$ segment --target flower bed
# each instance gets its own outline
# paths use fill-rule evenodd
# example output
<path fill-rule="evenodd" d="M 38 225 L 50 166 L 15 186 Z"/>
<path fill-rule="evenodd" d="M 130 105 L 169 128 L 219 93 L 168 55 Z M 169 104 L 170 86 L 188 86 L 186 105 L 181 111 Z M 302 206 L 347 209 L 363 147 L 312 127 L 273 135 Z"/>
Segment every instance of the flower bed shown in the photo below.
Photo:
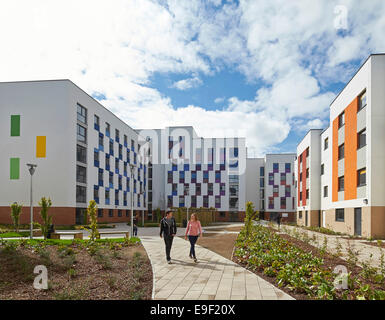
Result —
<path fill-rule="evenodd" d="M 290 236 L 278 234 L 272 229 L 258 225 L 253 227 L 248 237 L 245 229 L 241 232 L 236 242 L 234 254 L 234 261 L 263 277 L 298 299 L 385 299 L 384 275 L 369 269 L 364 270 L 356 266 L 351 266 L 347 277 L 348 289 L 344 290 L 336 289 L 335 281 L 340 283 L 341 277 L 333 273 L 334 267 L 340 265 L 349 267 L 347 262 L 326 252 Z"/>

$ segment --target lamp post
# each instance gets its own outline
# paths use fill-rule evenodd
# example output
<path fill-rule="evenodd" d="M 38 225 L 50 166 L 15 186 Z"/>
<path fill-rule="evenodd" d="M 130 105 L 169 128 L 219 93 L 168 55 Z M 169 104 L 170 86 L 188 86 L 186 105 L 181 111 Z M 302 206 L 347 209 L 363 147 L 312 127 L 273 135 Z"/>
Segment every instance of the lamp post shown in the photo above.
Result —
<path fill-rule="evenodd" d="M 133 188 L 134 170 L 136 167 L 135 165 L 131 164 L 130 163 L 131 181 L 130 191 L 131 195 L 131 209 L 130 226 L 130 233 L 131 239 L 133 236 L 133 207 L 134 203 L 133 198 L 134 192 Z"/>
<path fill-rule="evenodd" d="M 27 164 L 28 169 L 31 177 L 30 180 L 30 239 L 33 239 L 33 185 L 32 181 L 33 182 L 32 178 L 37 166 L 36 164 Z"/>

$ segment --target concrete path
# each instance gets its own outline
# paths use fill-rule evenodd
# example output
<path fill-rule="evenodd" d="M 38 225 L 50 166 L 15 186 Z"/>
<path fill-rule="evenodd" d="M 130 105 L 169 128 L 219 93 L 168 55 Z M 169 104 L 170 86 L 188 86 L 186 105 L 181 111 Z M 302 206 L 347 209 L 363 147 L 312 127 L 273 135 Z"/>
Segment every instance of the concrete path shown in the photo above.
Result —
<path fill-rule="evenodd" d="M 261 278 L 231 261 L 209 250 L 199 246 L 196 247 L 196 252 L 199 262 L 195 263 L 188 257 L 189 249 L 189 243 L 181 238 L 175 237 L 171 253 L 172 265 L 167 264 L 165 257 L 165 250 L 164 241 L 158 236 L 142 236 L 141 239 L 144 246 L 151 261 L 154 274 L 153 298 L 157 300 L 227 300 L 231 299 L 236 300 L 294 300 L 293 298 Z"/>

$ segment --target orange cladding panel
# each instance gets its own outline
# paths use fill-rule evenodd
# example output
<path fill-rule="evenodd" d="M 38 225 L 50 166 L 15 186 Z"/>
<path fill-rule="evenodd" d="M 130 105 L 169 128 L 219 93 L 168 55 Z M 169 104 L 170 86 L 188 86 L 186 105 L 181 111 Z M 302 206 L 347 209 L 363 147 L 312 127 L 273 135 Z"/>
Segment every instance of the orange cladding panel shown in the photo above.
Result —
<path fill-rule="evenodd" d="M 357 119 L 358 101 L 358 97 L 345 109 L 345 200 L 351 200 L 357 198 Z"/>
<path fill-rule="evenodd" d="M 332 150 L 332 202 L 337 202 L 338 200 L 338 117 L 333 121 L 332 130 L 332 145 L 333 143 Z"/>

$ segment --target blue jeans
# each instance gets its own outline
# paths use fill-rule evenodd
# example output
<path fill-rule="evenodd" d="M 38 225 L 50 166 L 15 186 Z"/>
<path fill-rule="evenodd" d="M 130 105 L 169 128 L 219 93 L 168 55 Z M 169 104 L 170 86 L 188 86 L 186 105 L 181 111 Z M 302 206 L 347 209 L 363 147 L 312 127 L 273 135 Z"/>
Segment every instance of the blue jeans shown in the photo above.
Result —
<path fill-rule="evenodd" d="M 196 258 L 195 251 L 195 243 L 197 242 L 198 236 L 189 236 L 191 235 L 188 236 L 190 243 L 191 247 L 190 248 L 190 256 L 193 256 L 191 257 Z"/>

